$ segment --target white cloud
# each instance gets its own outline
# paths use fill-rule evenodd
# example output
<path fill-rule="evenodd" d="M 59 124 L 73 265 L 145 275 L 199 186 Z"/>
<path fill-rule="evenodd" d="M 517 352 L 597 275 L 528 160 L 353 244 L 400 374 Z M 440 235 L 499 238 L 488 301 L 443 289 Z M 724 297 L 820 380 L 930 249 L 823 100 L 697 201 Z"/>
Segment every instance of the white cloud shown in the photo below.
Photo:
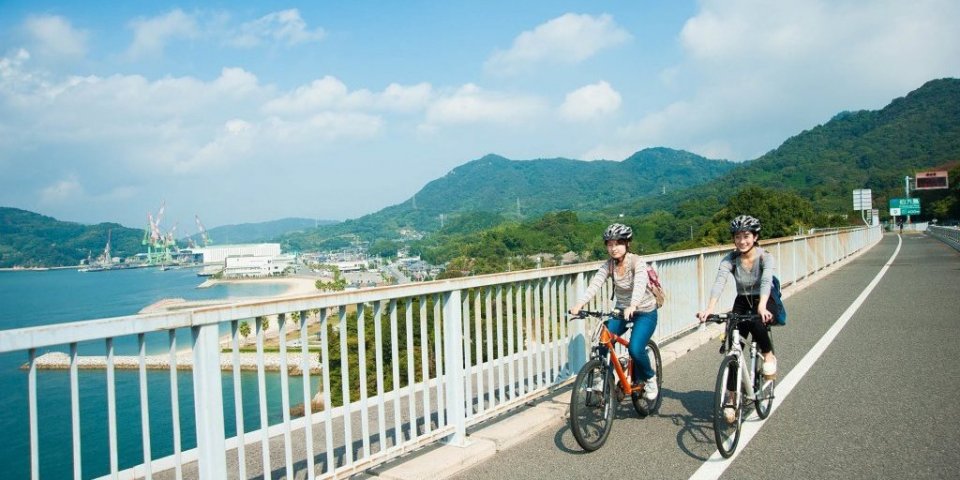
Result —
<path fill-rule="evenodd" d="M 302 18 L 298 9 L 290 9 L 271 13 L 251 22 L 244 23 L 237 34 L 228 43 L 238 47 L 253 47 L 263 44 L 267 39 L 288 45 L 295 45 L 303 43 L 319 41 L 325 37 L 325 32 L 321 27 L 311 30 L 307 28 L 306 23 Z"/>
<path fill-rule="evenodd" d="M 78 199 L 84 196 L 84 190 L 77 178 L 72 176 L 67 178 L 61 179 L 41 189 L 40 194 L 40 200 L 42 204 L 55 205 Z"/>
<path fill-rule="evenodd" d="M 170 40 L 196 37 L 200 32 L 194 15 L 187 14 L 179 9 L 175 9 L 165 14 L 151 18 L 132 21 L 129 26 L 134 32 L 134 39 L 127 51 L 127 56 L 134 59 L 161 54 Z"/>
<path fill-rule="evenodd" d="M 884 0 L 869 3 L 816 0 L 795 0 L 772 2 L 757 0 L 704 0 L 698 13 L 685 23 L 679 38 L 688 58 L 681 64 L 667 68 L 660 77 L 666 83 L 683 79 L 689 95 L 649 114 L 618 131 L 622 145 L 670 146 L 717 158 L 746 159 L 758 157 L 800 131 L 826 121 L 841 110 L 880 109 L 891 100 L 921 86 L 928 79 L 960 75 L 960 31 L 955 25 L 960 16 L 960 3 L 941 0 L 923 0 L 907 4 L 894 0 Z"/>
<path fill-rule="evenodd" d="M 567 13 L 538 26 L 531 31 L 525 31 L 518 36 L 509 50 L 495 52 L 487 61 L 485 66 L 488 71 L 505 74 L 515 73 L 522 70 L 532 68 L 541 63 L 576 64 L 588 59 L 601 50 L 622 44 L 631 38 L 630 34 L 616 24 L 611 16 L 607 14 L 596 16 Z"/>
<path fill-rule="evenodd" d="M 560 108 L 561 117 L 570 121 L 587 121 L 616 112 L 620 107 L 622 100 L 621 95 L 604 80 L 594 84 L 587 85 L 567 94 L 564 102 Z"/>
<path fill-rule="evenodd" d="M 88 33 L 74 28 L 68 19 L 54 15 L 39 15 L 26 18 L 24 28 L 33 41 L 33 47 L 40 55 L 62 58 L 81 58 L 86 54 Z"/>
<path fill-rule="evenodd" d="M 410 112 L 418 111 L 425 107 L 432 95 L 432 87 L 427 82 L 411 86 L 404 86 L 397 84 L 390 84 L 382 93 L 375 93 L 365 89 L 350 91 L 342 81 L 332 76 L 326 76 L 291 92 L 273 99 L 264 105 L 264 112 L 279 115 L 302 115 L 324 110 L 364 110 Z"/>
<path fill-rule="evenodd" d="M 451 95 L 441 97 L 428 106 L 425 125 L 421 125 L 421 129 L 430 130 L 440 125 L 449 124 L 461 124 L 484 123 L 498 125 L 515 125 L 529 120 L 545 112 L 546 106 L 542 100 L 531 96 L 505 94 L 485 91 L 473 84 L 466 84 Z"/>

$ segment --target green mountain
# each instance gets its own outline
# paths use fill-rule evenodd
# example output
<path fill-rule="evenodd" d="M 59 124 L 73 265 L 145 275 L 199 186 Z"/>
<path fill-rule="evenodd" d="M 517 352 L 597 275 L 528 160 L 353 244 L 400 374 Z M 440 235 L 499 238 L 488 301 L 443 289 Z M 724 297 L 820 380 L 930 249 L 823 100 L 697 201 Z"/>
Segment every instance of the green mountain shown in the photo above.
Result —
<path fill-rule="evenodd" d="M 836 115 L 828 122 L 789 138 L 778 148 L 694 189 L 673 193 L 650 201 L 638 198 L 615 208 L 637 215 L 659 210 L 676 211 L 678 205 L 707 198 L 723 203 L 741 189 L 752 186 L 793 192 L 811 201 L 817 211 L 852 215 L 852 190 L 865 188 L 872 189 L 874 207 L 885 213 L 888 199 L 902 197 L 904 193 L 904 177 L 960 160 L 960 79 L 947 78 L 930 81 L 904 97 L 895 99 L 883 109 L 876 111 L 843 112 Z M 932 198 L 943 195 L 943 191 L 920 194 Z"/>
<path fill-rule="evenodd" d="M 517 161 L 494 155 L 488 155 L 455 168 L 445 176 L 430 182 L 407 201 L 359 218 L 331 226 L 285 236 L 281 239 L 286 246 L 294 249 L 329 248 L 348 244 L 354 234 L 365 240 L 398 239 L 405 229 L 429 233 L 451 224 L 468 229 L 484 228 L 508 220 L 535 218 L 547 212 L 563 210 L 590 212 L 637 198 L 647 198 L 680 188 L 696 185 L 729 172 L 737 166 L 733 162 L 710 160 L 688 152 L 662 148 L 652 148 L 641 151 L 622 161 L 582 161 L 560 158 Z"/>
<path fill-rule="evenodd" d="M 658 196 L 631 199 L 586 216 L 561 211 L 523 222 L 503 223 L 470 233 L 442 231 L 412 244 L 431 263 L 449 262 L 446 277 L 533 267 L 532 258 L 540 258 L 547 264 L 555 263 L 561 254 L 572 250 L 585 258 L 601 258 L 605 253 L 597 237 L 604 225 L 615 219 L 635 227 L 634 251 L 653 252 L 719 244 L 729 241 L 727 225 L 731 217 L 747 212 L 764 220 L 764 237 L 787 236 L 810 228 L 860 224 L 860 213 L 852 211 L 852 190 L 869 187 L 873 192 L 873 206 L 886 218 L 888 199 L 903 197 L 904 176 L 914 176 L 918 170 L 949 170 L 953 187 L 943 190 L 913 191 L 911 195 L 920 199 L 923 213 L 914 220 L 941 219 L 955 222 L 960 216 L 960 79 L 934 80 L 878 111 L 842 112 L 825 124 L 803 132 L 785 141 L 780 147 L 700 185 Z"/>
<path fill-rule="evenodd" d="M 112 255 L 122 257 L 130 256 L 140 252 L 144 230 L 127 228 L 115 223 L 103 223 L 95 225 L 87 225 L 71 222 L 65 222 L 35 213 L 15 208 L 0 207 L 0 268 L 9 268 L 14 266 L 35 267 L 48 267 L 77 265 L 89 257 L 95 258 L 104 251 L 109 231 Z"/>
<path fill-rule="evenodd" d="M 338 223 L 337 221 L 302 218 L 286 218 L 272 221 L 220 226 L 207 230 L 208 237 L 217 245 L 247 243 L 270 242 L 286 234 L 307 230 L 322 225 L 329 225 Z M 198 235 L 187 236 L 196 243 L 200 243 Z"/>

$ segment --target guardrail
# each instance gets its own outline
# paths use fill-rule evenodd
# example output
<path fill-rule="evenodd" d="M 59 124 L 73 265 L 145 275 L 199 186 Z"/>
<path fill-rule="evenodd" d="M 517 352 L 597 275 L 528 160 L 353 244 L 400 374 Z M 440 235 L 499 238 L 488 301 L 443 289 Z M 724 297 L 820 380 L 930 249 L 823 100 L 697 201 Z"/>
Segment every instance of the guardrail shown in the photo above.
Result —
<path fill-rule="evenodd" d="M 213 479 L 304 475 L 310 478 L 334 478 L 355 473 L 437 440 L 464 445 L 467 428 L 545 394 L 568 380 L 586 360 L 585 321 L 567 322 L 565 312 L 586 287 L 599 262 L 534 270 L 202 308 L 176 313 L 129 316 L 14 330 L 0 331 L 0 353 L 25 351 L 27 362 L 31 473 L 37 479 L 44 456 L 65 453 L 41 450 L 37 425 L 46 418 L 38 409 L 37 351 L 55 349 L 69 350 L 69 379 L 51 379 L 52 387 L 69 390 L 71 455 L 74 478 L 88 477 L 80 430 L 80 345 L 102 342 L 106 377 L 105 415 L 108 428 L 109 475 L 115 478 L 147 477 L 166 469 L 175 475 Z M 656 266 L 669 298 L 661 310 L 655 338 L 665 342 L 695 327 L 694 313 L 704 305 L 720 262 L 730 245 L 645 256 Z M 762 241 L 778 260 L 778 275 L 785 288 L 881 240 L 879 226 Z M 116 389 L 114 343 L 126 337 L 136 338 L 139 389 Z M 168 359 L 169 397 L 151 392 L 146 369 L 146 336 L 162 339 Z M 289 352 L 286 341 L 279 341 L 279 394 L 266 388 L 265 320 L 276 319 L 281 340 L 295 335 L 301 347 Z M 257 354 L 255 380 L 240 373 L 240 346 L 244 322 L 252 322 Z M 139 415 L 141 457 L 119 458 L 118 417 L 124 418 L 124 428 L 134 428 Z M 178 359 L 187 354 L 194 365 L 187 392 L 179 390 Z M 156 459 L 151 441 L 159 436 L 172 443 L 173 452 Z M 292 386 L 288 353 L 299 353 L 300 388 Z M 196 442 L 185 440 L 181 433 L 190 412 L 178 409 L 181 402 L 192 404 L 193 419 L 185 427 L 196 432 Z M 291 418 L 291 391 L 303 400 L 303 417 Z M 611 295 L 606 286 L 594 299 L 590 308 L 605 309 Z M 190 329 L 190 345 L 177 345 L 177 329 Z M 279 400 L 283 415 L 271 422 L 266 410 Z M 169 428 L 151 432 L 159 416 L 169 419 Z M 309 339 L 320 340 L 320 352 L 308 351 Z M 729 305 L 735 293 L 728 288 L 722 301 Z M 247 429 L 253 417 L 259 418 L 259 428 Z M 221 353 L 224 332 L 231 346 Z M 294 316 L 301 320 L 290 329 Z M 226 362 L 228 375 L 220 372 Z"/>
<path fill-rule="evenodd" d="M 931 235 L 956 249 L 960 250 L 960 228 L 956 227 L 951 227 L 929 226 L 926 231 Z"/>

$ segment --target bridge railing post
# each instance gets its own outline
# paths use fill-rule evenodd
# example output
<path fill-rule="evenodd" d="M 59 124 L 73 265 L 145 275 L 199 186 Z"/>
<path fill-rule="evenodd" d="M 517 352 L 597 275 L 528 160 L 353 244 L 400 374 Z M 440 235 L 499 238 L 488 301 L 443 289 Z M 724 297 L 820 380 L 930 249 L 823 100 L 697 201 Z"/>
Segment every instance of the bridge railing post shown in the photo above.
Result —
<path fill-rule="evenodd" d="M 194 400 L 196 425 L 199 479 L 222 479 L 227 477 L 226 462 L 225 431 L 224 427 L 218 325 L 210 324 L 192 328 L 194 366 L 193 373 Z"/>
<path fill-rule="evenodd" d="M 571 322 L 572 328 L 570 331 L 571 336 L 569 346 L 568 355 L 571 372 L 571 374 L 576 375 L 586 362 L 587 350 L 588 347 L 585 336 L 585 321 L 580 318 Z M 586 289 L 584 275 L 582 272 L 577 274 L 574 278 L 571 291 L 572 297 L 567 303 L 568 306 L 572 306 L 582 297 Z M 561 321 L 566 322 L 566 312 L 563 312 L 564 317 Z"/>
<path fill-rule="evenodd" d="M 462 301 L 461 291 L 458 289 L 443 293 L 443 349 L 445 382 L 446 416 L 448 424 L 454 427 L 454 432 L 443 441 L 448 444 L 459 446 L 467 446 L 466 429 L 466 406 L 465 381 L 467 381 L 464 370 L 463 333 Z"/>

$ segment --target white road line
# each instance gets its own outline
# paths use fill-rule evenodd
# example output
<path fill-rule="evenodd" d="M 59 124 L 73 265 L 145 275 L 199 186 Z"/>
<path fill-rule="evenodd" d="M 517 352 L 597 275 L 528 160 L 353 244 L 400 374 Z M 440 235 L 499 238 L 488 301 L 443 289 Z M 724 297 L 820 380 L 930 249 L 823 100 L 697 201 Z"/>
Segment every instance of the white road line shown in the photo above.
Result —
<path fill-rule="evenodd" d="M 774 400 L 769 419 L 774 414 L 782 401 L 790 394 L 793 389 L 819 358 L 863 303 L 885 274 L 898 254 L 902 244 L 902 238 L 898 236 L 898 244 L 893 254 L 875 277 L 856 299 L 812 348 L 776 387 Z M 759 431 L 765 423 L 753 411 L 750 416 L 744 419 L 739 446 L 736 452 L 728 459 L 724 459 L 718 451 L 713 453 L 689 479 L 694 480 L 718 479 L 732 462 Z"/>

